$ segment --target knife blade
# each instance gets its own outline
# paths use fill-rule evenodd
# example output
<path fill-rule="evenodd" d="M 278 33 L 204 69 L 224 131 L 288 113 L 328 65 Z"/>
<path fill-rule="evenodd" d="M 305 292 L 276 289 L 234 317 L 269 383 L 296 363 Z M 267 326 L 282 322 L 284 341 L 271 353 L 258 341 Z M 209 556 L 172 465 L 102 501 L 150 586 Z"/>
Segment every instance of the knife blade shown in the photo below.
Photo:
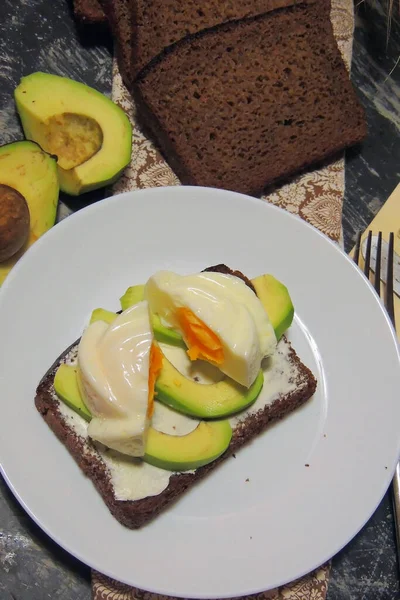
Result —
<path fill-rule="evenodd" d="M 394 260 L 393 273 L 394 277 L 393 286 L 395 294 L 400 298 L 400 257 L 395 251 L 394 256 Z M 382 239 L 381 252 L 381 281 L 386 284 L 387 278 L 388 243 Z M 372 271 L 375 272 L 376 264 L 376 260 L 377 242 L 378 236 L 374 235 L 372 237 L 370 266 Z M 365 238 L 362 243 L 361 248 L 362 255 L 365 261 L 366 252 L 367 238 Z"/>

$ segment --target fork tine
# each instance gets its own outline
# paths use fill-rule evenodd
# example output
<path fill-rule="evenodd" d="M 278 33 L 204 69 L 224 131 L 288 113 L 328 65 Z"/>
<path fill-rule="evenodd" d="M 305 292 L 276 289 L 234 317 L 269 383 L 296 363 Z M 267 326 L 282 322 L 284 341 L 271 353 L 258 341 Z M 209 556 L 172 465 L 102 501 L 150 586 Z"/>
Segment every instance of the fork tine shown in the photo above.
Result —
<path fill-rule="evenodd" d="M 353 259 L 356 264 L 358 265 L 359 261 L 360 248 L 362 232 L 360 231 L 357 233 L 356 240 L 354 255 Z"/>
<path fill-rule="evenodd" d="M 381 272 L 381 254 L 382 236 L 382 232 L 379 232 L 378 235 L 376 251 L 375 270 L 374 286 L 377 293 L 380 297 L 380 290 L 381 284 L 380 286 Z"/>
<path fill-rule="evenodd" d="M 365 263 L 364 268 L 364 273 L 367 278 L 369 278 L 370 266 L 371 249 L 372 235 L 372 231 L 369 231 L 368 234 L 366 249 Z"/>
<path fill-rule="evenodd" d="M 394 305 L 393 278 L 394 249 L 394 235 L 392 231 L 389 236 L 388 254 L 387 267 L 387 278 L 385 298 L 385 305 L 386 309 L 394 327 L 395 327 Z"/>

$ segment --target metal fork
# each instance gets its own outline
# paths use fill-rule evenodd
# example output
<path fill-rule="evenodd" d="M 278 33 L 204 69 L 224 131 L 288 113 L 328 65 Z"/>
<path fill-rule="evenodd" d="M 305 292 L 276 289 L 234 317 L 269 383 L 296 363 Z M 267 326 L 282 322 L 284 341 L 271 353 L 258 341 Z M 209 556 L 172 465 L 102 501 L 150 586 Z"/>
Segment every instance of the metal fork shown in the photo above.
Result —
<path fill-rule="evenodd" d="M 394 328 L 396 328 L 395 320 L 394 307 L 393 273 L 394 263 L 394 233 L 390 232 L 389 237 L 387 263 L 387 272 L 386 285 L 384 297 L 384 305 Z M 398 463 L 396 468 L 391 487 L 394 512 L 395 525 L 397 545 L 397 552 L 398 564 L 400 568 L 400 463 Z M 379 232 L 377 240 L 375 273 L 373 279 L 373 284 L 375 289 L 379 296 L 381 295 L 381 258 L 382 232 Z M 371 257 L 372 233 L 370 230 L 368 233 L 365 255 L 364 273 L 369 279 L 371 267 Z M 359 265 L 359 260 L 361 240 L 361 232 L 359 232 L 356 239 L 356 244 L 353 258 L 357 265 Z"/>

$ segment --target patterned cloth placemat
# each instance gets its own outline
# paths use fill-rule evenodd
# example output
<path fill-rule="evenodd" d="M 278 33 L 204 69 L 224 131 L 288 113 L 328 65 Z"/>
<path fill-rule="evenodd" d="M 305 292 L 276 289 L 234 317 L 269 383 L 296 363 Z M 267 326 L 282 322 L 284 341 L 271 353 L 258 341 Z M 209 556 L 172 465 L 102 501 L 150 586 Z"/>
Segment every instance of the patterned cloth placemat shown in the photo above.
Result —
<path fill-rule="evenodd" d="M 341 240 L 342 207 L 344 192 L 344 156 L 317 170 L 309 171 L 295 178 L 290 182 L 269 192 L 261 199 L 270 202 L 298 215 L 337 242 Z M 129 93 L 123 85 L 116 61 L 114 61 L 112 99 L 120 105 L 127 113 L 133 126 L 132 157 L 131 163 L 122 176 L 114 185 L 112 190 L 113 194 L 150 187 L 179 185 L 179 180 L 154 146 L 143 134 L 137 125 L 135 106 Z M 306 576 L 281 588 L 246 597 L 246 600 L 324 600 L 327 592 L 330 565 L 327 563 Z M 154 594 L 125 585 L 94 571 L 92 571 L 92 586 L 93 600 L 169 600 L 169 597 Z M 354 21 L 353 0 L 332 0 L 331 17 L 336 39 L 346 65 L 350 69 L 351 61 Z"/>

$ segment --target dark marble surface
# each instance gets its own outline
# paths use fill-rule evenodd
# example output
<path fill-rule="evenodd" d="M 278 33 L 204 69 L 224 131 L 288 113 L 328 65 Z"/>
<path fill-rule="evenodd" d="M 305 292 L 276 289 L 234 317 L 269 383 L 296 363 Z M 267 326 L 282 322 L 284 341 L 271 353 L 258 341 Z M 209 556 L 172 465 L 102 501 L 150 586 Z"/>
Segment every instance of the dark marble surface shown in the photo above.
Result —
<path fill-rule="evenodd" d="M 400 180 L 400 64 L 394 68 L 400 53 L 400 24 L 393 22 L 390 40 L 386 43 L 386 11 L 375 1 L 373 7 L 361 2 L 357 10 L 352 76 L 366 110 L 369 124 L 369 135 L 360 152 L 348 152 L 346 168 L 346 190 L 343 217 L 345 248 L 350 249 L 356 230 L 365 228 Z M 12 93 L 21 76 L 36 70 L 42 70 L 69 76 L 109 93 L 111 86 L 111 40 L 108 34 L 85 31 L 84 36 L 73 22 L 70 5 L 64 0 L 0 0 L 0 144 L 21 139 L 21 130 L 14 108 Z M 62 550 L 37 527 L 21 508 L 0 477 L 0 600 L 42 600 L 46 598 L 57 600 L 88 600 L 90 596 L 90 573 L 88 568 Z M 390 498 L 387 494 L 371 519 L 359 534 L 333 560 L 327 600 L 394 600 L 400 598 L 399 584 Z M 74 210 L 101 197 L 103 191 L 81 199 L 62 198 Z"/>

